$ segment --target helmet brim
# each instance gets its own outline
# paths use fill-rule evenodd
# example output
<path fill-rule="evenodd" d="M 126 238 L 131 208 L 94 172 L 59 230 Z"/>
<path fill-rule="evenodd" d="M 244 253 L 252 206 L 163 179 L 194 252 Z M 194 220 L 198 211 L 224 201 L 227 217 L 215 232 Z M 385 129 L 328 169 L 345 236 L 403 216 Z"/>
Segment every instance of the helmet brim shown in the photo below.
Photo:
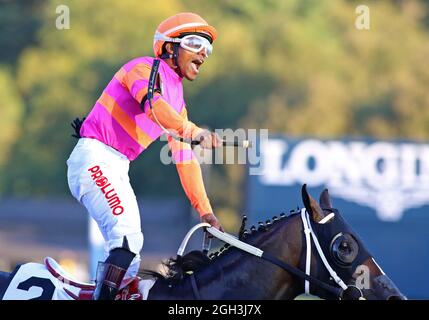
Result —
<path fill-rule="evenodd" d="M 211 43 L 215 41 L 217 37 L 217 32 L 215 28 L 209 25 L 205 26 L 191 27 L 180 29 L 177 34 L 168 35 L 171 37 L 176 37 L 185 33 L 187 34 L 198 33 L 204 33 L 209 35 L 211 39 Z"/>

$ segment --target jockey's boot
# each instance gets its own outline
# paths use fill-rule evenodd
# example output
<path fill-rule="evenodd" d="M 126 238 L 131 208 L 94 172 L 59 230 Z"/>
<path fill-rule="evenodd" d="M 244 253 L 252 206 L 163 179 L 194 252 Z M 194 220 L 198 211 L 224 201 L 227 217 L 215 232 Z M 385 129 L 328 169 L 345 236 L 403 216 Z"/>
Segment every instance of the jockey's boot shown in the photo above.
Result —
<path fill-rule="evenodd" d="M 127 270 L 135 256 L 128 248 L 128 244 L 125 237 L 123 247 L 112 249 L 109 256 L 105 262 L 99 262 L 96 277 L 96 286 L 93 297 L 94 300 L 114 300 Z"/>

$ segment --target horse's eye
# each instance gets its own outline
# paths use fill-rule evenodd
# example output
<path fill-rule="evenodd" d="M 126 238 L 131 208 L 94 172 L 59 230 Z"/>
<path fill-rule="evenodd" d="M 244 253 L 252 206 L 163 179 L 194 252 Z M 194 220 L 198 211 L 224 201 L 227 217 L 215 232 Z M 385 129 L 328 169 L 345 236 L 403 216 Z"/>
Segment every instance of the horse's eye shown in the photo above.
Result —
<path fill-rule="evenodd" d="M 344 234 L 340 233 L 334 237 L 331 243 L 331 254 L 335 262 L 340 266 L 347 267 L 351 265 L 357 256 L 359 249 L 357 241 L 349 234 Z"/>
<path fill-rule="evenodd" d="M 348 242 L 344 241 L 342 241 L 340 246 L 340 250 L 344 252 L 350 253 L 351 249 L 351 247 Z"/>

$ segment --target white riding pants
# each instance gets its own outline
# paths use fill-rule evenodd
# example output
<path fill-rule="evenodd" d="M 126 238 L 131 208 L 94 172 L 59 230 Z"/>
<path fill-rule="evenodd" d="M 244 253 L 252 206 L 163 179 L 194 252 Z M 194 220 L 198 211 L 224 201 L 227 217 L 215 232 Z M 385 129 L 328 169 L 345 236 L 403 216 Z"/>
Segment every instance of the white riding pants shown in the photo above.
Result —
<path fill-rule="evenodd" d="M 84 205 L 91 216 L 97 223 L 106 242 L 105 251 L 106 258 L 111 250 L 122 246 L 124 235 L 127 239 L 130 251 L 136 254 L 127 272 L 126 277 L 136 275 L 140 265 L 140 252 L 143 246 L 143 235 L 141 230 L 140 215 L 135 194 L 130 184 L 128 173 L 129 169 L 129 162 L 128 158 L 116 150 L 95 139 L 80 138 L 67 161 L 68 169 L 67 175 L 69 187 L 72 194 L 78 201 Z"/>

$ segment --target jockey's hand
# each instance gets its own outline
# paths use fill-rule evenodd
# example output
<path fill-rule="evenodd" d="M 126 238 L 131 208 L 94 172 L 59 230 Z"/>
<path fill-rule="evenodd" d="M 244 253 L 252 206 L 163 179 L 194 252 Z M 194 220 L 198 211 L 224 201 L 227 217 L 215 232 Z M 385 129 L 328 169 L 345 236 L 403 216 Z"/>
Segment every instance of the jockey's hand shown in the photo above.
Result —
<path fill-rule="evenodd" d="M 209 131 L 210 130 L 204 130 L 204 131 L 197 135 L 195 139 L 195 140 L 200 141 L 200 146 L 205 149 L 210 149 L 219 147 L 223 145 L 223 141 L 217 133 Z"/>
<path fill-rule="evenodd" d="M 213 213 L 209 213 L 202 216 L 201 217 L 201 222 L 205 222 L 210 224 L 213 227 L 223 232 L 224 231 L 218 220 L 214 214 Z"/>

